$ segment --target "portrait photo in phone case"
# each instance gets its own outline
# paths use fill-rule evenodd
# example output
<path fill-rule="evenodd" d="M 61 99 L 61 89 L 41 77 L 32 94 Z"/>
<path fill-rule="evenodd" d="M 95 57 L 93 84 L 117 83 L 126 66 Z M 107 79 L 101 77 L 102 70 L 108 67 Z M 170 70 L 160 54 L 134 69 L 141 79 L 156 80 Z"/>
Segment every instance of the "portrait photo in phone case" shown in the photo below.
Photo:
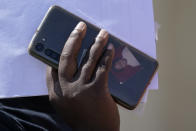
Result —
<path fill-rule="evenodd" d="M 111 72 L 119 83 L 122 84 L 135 75 L 141 68 L 141 66 L 139 62 L 135 57 L 131 51 L 125 46 L 122 46 L 115 49 L 115 55 L 113 61 Z"/>

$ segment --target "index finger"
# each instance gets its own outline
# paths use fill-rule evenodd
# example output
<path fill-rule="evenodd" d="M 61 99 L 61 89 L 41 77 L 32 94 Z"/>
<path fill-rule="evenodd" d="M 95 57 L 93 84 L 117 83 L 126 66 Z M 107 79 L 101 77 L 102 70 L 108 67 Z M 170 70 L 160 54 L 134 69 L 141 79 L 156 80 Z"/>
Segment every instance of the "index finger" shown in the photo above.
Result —
<path fill-rule="evenodd" d="M 84 22 L 79 22 L 75 28 L 70 35 L 67 41 L 66 42 L 60 57 L 59 68 L 58 72 L 59 74 L 59 79 L 64 78 L 62 79 L 67 79 L 69 81 L 71 80 L 73 76 L 76 71 L 77 67 L 77 56 L 79 51 L 81 47 L 82 39 L 84 38 L 86 31 L 87 26 L 86 25 Z"/>

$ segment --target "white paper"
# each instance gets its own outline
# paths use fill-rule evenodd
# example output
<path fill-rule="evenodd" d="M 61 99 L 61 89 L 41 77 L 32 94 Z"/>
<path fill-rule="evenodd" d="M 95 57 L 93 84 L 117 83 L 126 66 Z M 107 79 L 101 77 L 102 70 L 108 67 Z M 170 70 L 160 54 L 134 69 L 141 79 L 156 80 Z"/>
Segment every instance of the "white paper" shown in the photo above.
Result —
<path fill-rule="evenodd" d="M 6 97 L 25 96 L 31 96 L 42 95 L 47 94 L 47 91 L 45 79 L 45 71 L 46 65 L 32 57 L 28 55 L 27 48 L 30 41 L 36 29 L 40 23 L 46 12 L 51 5 L 58 5 L 74 13 L 87 20 L 104 28 L 109 31 L 109 32 L 130 43 L 137 48 L 151 56 L 156 58 L 155 36 L 154 29 L 154 20 L 153 13 L 152 0 L 100 0 L 96 1 L 92 0 L 82 0 L 84 1 L 74 0 L 31 0 L 0 0 L 0 74 L 0 97 L 2 98 Z M 159 77 L 155 76 L 151 84 L 148 88 L 151 89 L 158 89 L 158 78 Z"/>

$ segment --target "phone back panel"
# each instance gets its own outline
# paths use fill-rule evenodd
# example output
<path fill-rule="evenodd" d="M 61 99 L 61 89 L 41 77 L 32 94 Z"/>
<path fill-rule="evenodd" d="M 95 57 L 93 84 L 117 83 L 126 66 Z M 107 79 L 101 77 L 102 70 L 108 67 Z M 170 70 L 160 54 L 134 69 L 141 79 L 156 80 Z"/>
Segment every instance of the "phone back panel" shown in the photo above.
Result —
<path fill-rule="evenodd" d="M 143 95 L 145 90 L 157 68 L 158 62 L 154 59 L 133 47 L 110 34 L 108 42 L 113 44 L 115 48 L 115 55 L 110 73 L 109 74 L 109 88 L 110 92 L 116 101 L 123 106 L 129 109 L 133 109 L 138 103 Z M 31 42 L 29 46 L 29 53 L 33 56 L 37 58 L 47 64 L 55 68 L 58 68 L 59 58 L 65 43 L 73 29 L 77 25 L 79 21 L 84 21 L 87 25 L 87 32 L 82 44 L 78 57 L 79 66 L 88 49 L 90 48 L 94 41 L 96 36 L 101 28 L 97 27 L 84 20 L 57 6 L 52 6 L 47 13 L 44 18 L 33 37 Z"/>

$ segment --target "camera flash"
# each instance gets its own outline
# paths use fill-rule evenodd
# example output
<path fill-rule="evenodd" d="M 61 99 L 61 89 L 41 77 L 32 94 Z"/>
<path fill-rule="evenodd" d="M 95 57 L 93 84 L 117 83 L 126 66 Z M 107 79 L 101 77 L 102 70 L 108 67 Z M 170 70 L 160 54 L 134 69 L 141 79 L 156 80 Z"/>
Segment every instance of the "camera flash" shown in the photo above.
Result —
<path fill-rule="evenodd" d="M 42 38 L 42 41 L 45 42 L 46 40 L 46 38 Z"/>

